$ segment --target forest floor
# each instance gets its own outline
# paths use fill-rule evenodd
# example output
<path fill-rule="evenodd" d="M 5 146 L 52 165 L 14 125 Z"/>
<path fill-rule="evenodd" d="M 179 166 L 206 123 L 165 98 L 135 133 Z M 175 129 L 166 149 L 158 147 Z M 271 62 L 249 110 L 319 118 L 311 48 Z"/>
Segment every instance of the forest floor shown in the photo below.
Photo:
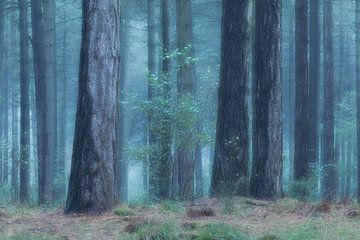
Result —
<path fill-rule="evenodd" d="M 334 240 L 338 239 L 351 240 L 360 239 L 360 207 L 352 204 L 335 205 L 319 204 L 309 204 L 290 199 L 285 199 L 275 202 L 258 201 L 245 198 L 239 198 L 233 199 L 226 198 L 222 199 L 201 200 L 188 205 L 175 202 L 163 202 L 157 205 L 151 205 L 137 204 L 120 206 L 111 213 L 100 216 L 91 216 L 79 215 L 65 216 L 62 209 L 42 208 L 32 208 L 0 207 L 0 239 L 25 240 L 57 239 L 62 240 L 85 240 L 90 239 L 103 240 L 123 240 L 127 239 L 140 240 L 185 240 L 189 239 L 200 240 L 240 240 L 244 239 L 253 240 L 310 240 L 315 239 Z"/>

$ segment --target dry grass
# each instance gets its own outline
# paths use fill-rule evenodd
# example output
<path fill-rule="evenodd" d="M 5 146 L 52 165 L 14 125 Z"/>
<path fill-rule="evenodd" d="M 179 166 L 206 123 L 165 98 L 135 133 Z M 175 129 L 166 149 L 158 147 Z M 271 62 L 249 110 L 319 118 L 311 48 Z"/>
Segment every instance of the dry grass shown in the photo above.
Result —
<path fill-rule="evenodd" d="M 355 240 L 360 239 L 359 218 L 360 209 L 354 204 L 326 206 L 328 211 L 317 211 L 318 205 L 307 204 L 288 199 L 284 199 L 277 202 L 268 202 L 258 201 L 242 198 L 232 199 L 234 208 L 231 213 L 224 213 L 222 201 L 216 199 L 206 200 L 201 200 L 183 207 L 178 203 L 168 203 L 155 206 L 130 206 L 134 215 L 128 216 L 121 216 L 111 213 L 100 216 L 88 216 L 84 215 L 64 216 L 62 209 L 26 209 L 0 208 L 0 239 L 19 239 L 23 240 L 38 239 L 91 240 L 132 239 L 133 234 L 142 226 L 148 223 L 155 223 L 159 226 L 163 223 L 174 223 L 183 232 L 182 236 L 196 235 L 199 230 L 206 225 L 224 223 L 255 239 L 265 236 L 277 236 L 282 239 L 291 240 L 324 239 L 329 240 L 336 239 Z M 186 213 L 189 208 L 206 209 L 211 209 L 214 214 L 208 215 L 190 216 Z"/>

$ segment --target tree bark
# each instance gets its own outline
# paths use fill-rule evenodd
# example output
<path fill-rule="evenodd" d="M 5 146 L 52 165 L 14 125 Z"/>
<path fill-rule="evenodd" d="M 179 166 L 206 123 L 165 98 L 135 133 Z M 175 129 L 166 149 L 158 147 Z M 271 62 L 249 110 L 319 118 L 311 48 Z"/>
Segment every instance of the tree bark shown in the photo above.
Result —
<path fill-rule="evenodd" d="M 177 74 L 177 93 L 179 102 L 193 98 L 194 84 L 194 67 L 192 61 L 190 62 L 186 59 L 193 58 L 192 41 L 192 21 L 191 0 L 176 0 L 176 18 L 177 40 L 177 49 L 183 53 L 178 55 L 177 63 L 179 68 Z M 194 152 L 194 148 L 188 139 L 193 139 L 194 130 L 192 126 L 183 127 L 185 128 L 179 130 L 179 139 L 177 151 L 178 171 L 179 198 L 183 200 L 191 200 L 194 196 L 194 171 L 195 165 Z"/>
<path fill-rule="evenodd" d="M 248 58 L 249 31 L 248 20 L 248 11 L 249 1 L 225 0 L 223 4 L 222 31 L 221 66 L 220 81 L 218 93 L 218 115 L 217 120 L 215 156 L 213 166 L 211 184 L 211 195 L 227 194 L 244 195 L 248 194 L 248 173 L 249 151 L 248 126 Z"/>
<path fill-rule="evenodd" d="M 295 20 L 296 24 L 295 29 L 296 29 L 295 34 L 296 47 L 295 54 L 295 79 L 296 85 L 295 110 L 295 135 L 294 170 L 294 180 L 305 180 L 309 178 L 310 174 L 309 147 L 309 91 L 308 68 L 308 1 L 300 0 L 296 0 L 295 7 Z"/>
<path fill-rule="evenodd" d="M 30 117 L 29 76 L 29 62 L 28 21 L 27 0 L 18 0 L 19 8 L 20 36 L 20 112 L 20 180 L 20 204 L 30 204 Z"/>
<path fill-rule="evenodd" d="M 250 194 L 254 197 L 268 199 L 276 198 L 282 196 L 282 118 L 281 109 L 282 107 L 281 94 L 281 0 L 265 0 L 255 2 L 256 25 L 255 28 L 256 33 L 255 46 L 255 81 L 254 90 L 255 94 L 253 148 L 253 161 L 252 174 L 250 184 Z"/>
<path fill-rule="evenodd" d="M 337 195 L 337 187 L 336 182 L 337 178 L 337 174 L 335 158 L 334 129 L 334 59 L 333 38 L 332 34 L 333 30 L 333 13 L 332 0 L 324 0 L 323 6 L 324 18 L 323 22 L 324 26 L 324 97 L 324 140 L 323 144 L 324 148 L 323 159 L 324 170 L 323 187 L 323 199 L 330 202 L 335 200 Z"/>
<path fill-rule="evenodd" d="M 314 166 L 318 163 L 319 159 L 319 139 L 318 120 L 319 112 L 318 114 L 319 104 L 319 93 L 320 71 L 320 11 L 320 7 L 319 0 L 310 0 L 310 4 L 309 43 L 309 124 L 309 157 L 310 165 Z"/>
<path fill-rule="evenodd" d="M 39 174 L 39 195 L 38 199 L 40 204 L 45 204 L 52 200 L 53 169 L 52 146 L 52 126 L 50 119 L 53 114 L 49 94 L 49 84 L 47 80 L 47 61 L 46 57 L 44 32 L 45 30 L 43 22 L 42 2 L 37 0 L 32 0 L 31 3 L 32 25 L 33 41 L 33 57 L 34 61 L 35 83 L 36 107 L 37 129 L 37 134 L 38 160 L 39 164 L 38 168 Z"/>
<path fill-rule="evenodd" d="M 357 149 L 358 149 L 360 149 L 360 0 L 356 0 L 356 90 L 357 118 Z M 357 181 L 358 185 L 357 192 L 357 200 L 360 201 L 360 171 L 358 171 L 357 176 Z M 357 153 L 356 157 L 357 165 L 357 169 L 360 169 L 360 151 L 358 150 Z"/>
<path fill-rule="evenodd" d="M 119 58 L 118 54 L 119 30 L 119 0 L 84 0 L 83 5 L 83 21 L 80 66 L 79 91 L 72 162 L 68 196 L 65 213 L 101 213 L 109 210 L 115 205 L 115 184 L 114 177 L 117 154 L 116 129 L 118 122 L 117 104 L 118 98 Z"/>

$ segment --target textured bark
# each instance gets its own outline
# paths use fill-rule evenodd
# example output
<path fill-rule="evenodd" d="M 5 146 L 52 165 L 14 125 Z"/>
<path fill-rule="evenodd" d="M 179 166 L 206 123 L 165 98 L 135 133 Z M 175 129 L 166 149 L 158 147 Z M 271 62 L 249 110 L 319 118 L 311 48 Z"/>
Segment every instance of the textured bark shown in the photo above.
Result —
<path fill-rule="evenodd" d="M 248 11 L 249 1 L 225 0 L 223 4 L 222 33 L 221 64 L 220 82 L 218 93 L 218 108 L 216 136 L 215 156 L 213 166 L 211 184 L 211 195 L 227 194 L 244 195 L 248 194 L 248 169 L 249 153 L 248 124 L 248 62 L 247 64 L 249 36 Z"/>
<path fill-rule="evenodd" d="M 332 38 L 333 26 L 333 16 L 332 0 L 324 0 L 323 6 L 324 18 L 323 22 L 324 26 L 324 100 L 324 139 L 323 144 L 324 148 L 323 157 L 324 172 L 323 183 L 323 199 L 330 202 L 334 201 L 337 195 L 337 186 L 336 184 L 337 174 L 335 158 L 334 129 L 334 61 L 333 36 Z"/>
<path fill-rule="evenodd" d="M 3 152 L 4 143 L 3 139 L 4 127 L 3 121 L 4 109 L 4 99 L 2 96 L 0 99 L 0 148 L 2 149 L 0 153 L 0 184 L 2 184 L 3 176 L 3 170 L 2 172 L 3 166 L 3 156 L 4 150 Z M 2 72 L 4 68 L 3 69 L 4 43 L 4 9 L 0 7 L 0 71 Z M 0 90 L 1 94 L 3 93 L 2 88 L 3 90 L 4 80 L 3 76 L 0 75 L 0 86 L 1 86 Z"/>
<path fill-rule="evenodd" d="M 160 125 L 161 127 L 161 133 L 159 136 L 160 153 L 159 158 L 159 192 L 158 197 L 161 199 L 166 199 L 170 198 L 171 192 L 171 162 L 172 158 L 171 153 L 172 140 L 171 119 L 167 113 L 166 110 L 170 108 L 171 96 L 171 82 L 169 77 L 170 71 L 170 56 L 169 58 L 170 50 L 169 13 L 169 0 L 161 0 L 161 17 L 162 39 L 162 77 L 161 75 L 162 96 L 166 103 L 165 112 L 162 112 Z"/>
<path fill-rule="evenodd" d="M 53 113 L 51 111 L 52 107 L 48 101 L 49 97 L 47 75 L 46 53 L 44 48 L 45 44 L 44 34 L 43 15 L 41 2 L 37 0 L 32 0 L 31 3 L 32 27 L 33 43 L 33 52 L 35 80 L 36 109 L 37 129 L 37 138 L 38 168 L 39 190 L 38 195 L 39 203 L 42 204 L 48 203 L 52 198 L 53 171 L 52 146 L 52 130 L 49 130 L 53 127 L 50 123 L 49 119 Z"/>
<path fill-rule="evenodd" d="M 255 2 L 256 25 L 255 29 L 256 33 L 255 46 L 255 91 L 253 149 L 253 163 L 251 180 L 250 185 L 250 193 L 253 197 L 260 198 L 276 198 L 282 196 L 282 118 L 281 109 L 282 107 L 281 94 L 281 0 L 265 0 Z"/>
<path fill-rule="evenodd" d="M 101 213 L 109 210 L 115 205 L 115 196 L 114 167 L 117 156 L 116 127 L 118 119 L 117 107 L 118 95 L 119 62 L 118 51 L 119 9 L 118 0 L 85 0 L 83 4 L 83 20 L 80 65 L 78 106 L 77 110 L 74 143 L 68 196 L 65 213 Z"/>
<path fill-rule="evenodd" d="M 320 72 L 320 18 L 319 9 L 320 7 L 319 0 L 310 0 L 309 37 L 309 124 L 309 158 L 310 164 L 314 166 L 318 163 L 319 159 L 319 138 L 318 121 L 319 111 L 318 113 L 319 105 L 319 94 Z"/>
<path fill-rule="evenodd" d="M 183 51 L 190 46 L 190 50 L 186 53 L 178 55 L 177 64 L 178 64 L 177 83 L 177 91 L 179 102 L 187 98 L 193 98 L 194 84 L 194 67 L 192 62 L 187 62 L 187 59 L 193 57 L 192 42 L 193 33 L 192 32 L 191 0 L 176 0 L 176 17 L 177 39 L 177 47 L 179 51 Z M 179 133 L 179 141 L 177 150 L 178 170 L 179 198 L 184 200 L 188 200 L 194 198 L 194 169 L 195 165 L 194 152 L 194 148 L 188 140 L 193 138 L 194 128 L 188 125 L 185 129 L 181 129 Z"/>
<path fill-rule="evenodd" d="M 356 0 L 356 105 L 357 111 L 356 116 L 357 114 L 357 149 L 360 149 L 360 0 Z M 358 171 L 357 176 L 357 182 L 358 186 L 357 191 L 357 200 L 360 201 L 360 171 Z M 357 151 L 356 157 L 357 165 L 358 169 L 360 169 L 360 151 Z"/>
<path fill-rule="evenodd" d="M 296 84 L 295 109 L 295 133 L 294 172 L 294 180 L 306 180 L 310 175 L 309 146 L 309 92 L 308 69 L 308 2 L 303 0 L 296 0 L 295 7 L 295 39 L 296 43 L 295 56 L 295 80 Z"/>

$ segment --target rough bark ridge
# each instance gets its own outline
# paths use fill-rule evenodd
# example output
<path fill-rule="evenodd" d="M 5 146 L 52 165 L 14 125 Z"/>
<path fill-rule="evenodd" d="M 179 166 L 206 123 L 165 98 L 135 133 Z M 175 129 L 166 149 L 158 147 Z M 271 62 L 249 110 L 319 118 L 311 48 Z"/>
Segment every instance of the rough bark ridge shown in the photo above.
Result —
<path fill-rule="evenodd" d="M 324 0 L 323 6 L 324 18 L 323 22 L 324 26 L 324 100 L 324 133 L 323 148 L 324 146 L 323 159 L 324 174 L 323 181 L 323 198 L 327 201 L 334 201 L 337 195 L 337 168 L 335 158 L 334 128 L 334 57 L 333 37 L 332 35 L 333 29 L 333 18 L 332 14 L 333 8 L 332 0 Z"/>
<path fill-rule="evenodd" d="M 183 51 L 183 53 L 178 55 L 177 64 L 178 64 L 177 83 L 177 90 L 178 98 L 180 102 L 186 99 L 193 98 L 194 84 L 194 67 L 192 61 L 188 62 L 187 58 L 193 58 L 192 43 L 192 31 L 191 0 L 178 0 L 176 3 L 176 17 L 177 39 L 177 47 L 179 51 Z M 194 152 L 194 148 L 188 140 L 193 138 L 194 128 L 188 125 L 186 128 L 179 130 L 179 139 L 177 152 L 178 170 L 179 198 L 182 199 L 192 199 L 194 195 L 194 169 L 195 165 Z M 189 49 L 186 52 L 185 49 Z"/>
<path fill-rule="evenodd" d="M 218 94 L 218 112 L 215 155 L 212 173 L 211 190 L 211 195 L 226 194 L 238 194 L 245 195 L 248 191 L 248 163 L 249 159 L 248 124 L 248 103 L 247 99 L 248 91 L 248 66 L 247 61 L 249 37 L 248 12 L 249 1 L 225 0 L 223 3 L 221 64 L 220 83 Z"/>
<path fill-rule="evenodd" d="M 251 180 L 250 185 L 250 193 L 253 197 L 260 198 L 276 198 L 281 196 L 282 192 L 282 117 L 281 110 L 282 106 L 281 93 L 281 0 L 264 0 L 262 1 L 256 1 L 255 12 L 256 16 L 255 37 L 255 77 L 254 90 L 255 94 L 253 148 L 253 163 Z"/>
<path fill-rule="evenodd" d="M 294 172 L 294 180 L 306 180 L 310 175 L 309 152 L 309 92 L 308 69 L 308 1 L 301 0 L 297 0 L 295 6 L 295 18 L 296 24 L 295 39 L 296 43 L 295 60 L 295 80 L 296 84 L 295 109 L 295 133 Z"/>
<path fill-rule="evenodd" d="M 68 196 L 65 213 L 79 213 L 83 212 L 94 213 L 101 213 L 109 210 L 115 205 L 115 197 L 114 166 L 117 156 L 116 127 L 118 119 L 117 107 L 118 93 L 119 62 L 118 51 L 119 33 L 119 9 L 118 0 L 84 0 L 83 5 L 83 20 L 80 65 L 78 106 L 77 111 L 73 152 Z"/>
<path fill-rule="evenodd" d="M 30 200 L 30 115 L 29 82 L 29 53 L 28 30 L 27 0 L 18 0 L 19 8 L 20 36 L 20 107 L 21 111 L 20 116 L 20 203 L 24 204 L 28 204 Z"/>

